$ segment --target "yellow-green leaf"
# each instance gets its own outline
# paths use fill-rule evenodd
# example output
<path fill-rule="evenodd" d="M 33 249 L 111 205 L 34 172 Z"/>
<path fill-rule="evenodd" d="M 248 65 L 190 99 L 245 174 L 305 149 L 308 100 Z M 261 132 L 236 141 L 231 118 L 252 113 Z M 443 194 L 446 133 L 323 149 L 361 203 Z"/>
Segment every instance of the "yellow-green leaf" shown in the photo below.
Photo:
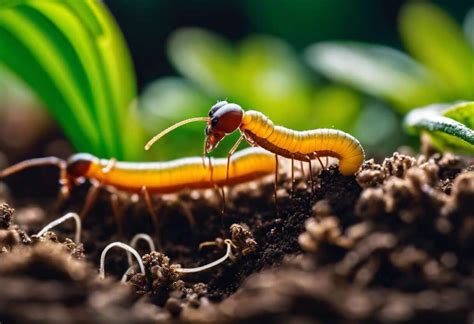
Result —
<path fill-rule="evenodd" d="M 425 2 L 411 2 L 402 9 L 400 16 L 400 31 L 402 39 L 411 54 L 438 75 L 440 79 L 450 91 L 450 97 L 453 99 L 474 99 L 474 51 L 469 45 L 463 34 L 460 26 L 449 16 L 439 8 L 432 4 Z"/>

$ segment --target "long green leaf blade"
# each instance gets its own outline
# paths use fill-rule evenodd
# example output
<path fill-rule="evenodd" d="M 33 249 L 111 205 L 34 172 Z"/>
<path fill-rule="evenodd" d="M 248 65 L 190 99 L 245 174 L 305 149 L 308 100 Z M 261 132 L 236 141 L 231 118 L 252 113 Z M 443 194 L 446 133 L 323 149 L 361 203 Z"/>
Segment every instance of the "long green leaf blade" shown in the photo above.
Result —
<path fill-rule="evenodd" d="M 136 94 L 135 81 L 130 57 L 120 32 L 112 17 L 103 4 L 95 0 L 73 1 L 47 1 L 11 0 L 0 2 L 0 49 L 6 48 L 0 55 L 0 59 L 4 64 L 27 82 L 43 101 L 63 127 L 66 133 L 78 150 L 85 150 L 102 157 L 115 157 L 121 159 L 143 159 L 142 143 L 142 131 L 133 112 Z M 18 51 L 30 59 L 20 62 L 14 57 Z M 42 85 L 42 79 L 51 81 Z M 37 73 L 29 76 L 31 71 Z"/>
<path fill-rule="evenodd" d="M 35 80 L 35 84 L 30 84 L 33 88 L 42 86 L 41 82 L 41 78 L 32 78 L 29 76 L 30 70 L 39 65 L 38 70 L 42 72 L 42 77 L 50 76 L 54 81 L 55 90 L 65 96 L 67 102 L 66 106 L 71 108 L 71 114 L 65 113 L 68 117 L 65 121 L 72 127 L 76 126 L 81 131 L 75 130 L 79 132 L 84 131 L 85 140 L 94 143 L 95 148 L 100 150 L 99 138 L 95 132 L 92 117 L 87 109 L 87 104 L 82 95 L 72 86 L 72 77 L 73 73 L 65 63 L 62 54 L 55 51 L 55 45 L 51 38 L 42 30 L 38 29 L 35 23 L 22 13 L 22 6 L 18 6 L 13 9 L 0 10 L 0 27 L 3 31 L 0 42 L 2 49 L 2 57 L 8 67 L 17 67 L 16 73 L 23 72 L 20 76 L 28 82 L 28 80 Z M 31 61 L 18 62 L 15 57 L 18 53 L 10 49 L 16 45 L 23 49 L 17 48 L 18 52 L 29 52 Z M 62 107 L 52 107 L 57 116 L 64 113 Z M 34 45 L 34 49 L 30 46 L 32 37 L 35 40 Z M 42 94 L 43 97 L 49 94 Z"/>

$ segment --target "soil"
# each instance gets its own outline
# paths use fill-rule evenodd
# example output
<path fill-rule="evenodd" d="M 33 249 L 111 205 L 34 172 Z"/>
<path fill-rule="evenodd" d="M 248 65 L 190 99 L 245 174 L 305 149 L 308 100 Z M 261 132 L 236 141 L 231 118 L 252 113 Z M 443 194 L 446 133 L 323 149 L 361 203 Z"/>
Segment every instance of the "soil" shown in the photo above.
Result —
<path fill-rule="evenodd" d="M 110 204 L 110 194 L 104 190 L 83 224 L 81 244 L 74 244 L 73 222 L 66 222 L 40 239 L 34 236 L 45 224 L 69 211 L 81 211 L 90 184 L 86 183 L 74 188 L 70 200 L 54 212 L 55 197 L 58 187 L 55 168 L 31 169 L 5 179 L 6 187 L 0 194 L 7 203 L 0 206 L 0 321 L 6 323 L 38 320 L 71 322 L 80 320 L 96 322 L 127 321 L 163 321 L 174 319 L 189 321 L 251 321 L 394 322 L 416 322 L 427 320 L 438 322 L 464 322 L 473 320 L 474 275 L 474 165 L 472 160 L 447 154 L 413 157 L 395 153 L 380 164 L 367 160 L 357 176 L 343 177 L 335 167 L 315 173 L 314 190 L 310 190 L 308 178 L 298 173 L 294 185 L 284 172 L 279 178 L 276 205 L 273 178 L 234 187 L 227 194 L 226 209 L 222 217 L 220 195 L 212 190 L 187 192 L 155 198 L 153 202 L 162 223 L 157 230 L 143 203 L 128 195 L 120 198 L 121 215 L 117 216 Z M 136 233 L 149 233 L 160 246 L 160 251 L 150 253 L 145 245 L 137 246 L 147 270 L 144 276 L 135 268 L 128 275 L 126 285 L 119 282 L 128 265 L 125 252 L 112 249 L 106 260 L 106 281 L 98 278 L 99 256 L 106 245 L 114 241 L 128 242 Z M 183 268 L 199 267 L 225 255 L 225 245 L 219 238 L 231 238 L 234 244 L 233 258 L 207 271 L 185 276 L 175 271 L 178 264 Z M 199 249 L 199 243 L 217 240 L 217 245 Z M 191 226 L 187 220 L 191 214 L 197 224 Z"/>

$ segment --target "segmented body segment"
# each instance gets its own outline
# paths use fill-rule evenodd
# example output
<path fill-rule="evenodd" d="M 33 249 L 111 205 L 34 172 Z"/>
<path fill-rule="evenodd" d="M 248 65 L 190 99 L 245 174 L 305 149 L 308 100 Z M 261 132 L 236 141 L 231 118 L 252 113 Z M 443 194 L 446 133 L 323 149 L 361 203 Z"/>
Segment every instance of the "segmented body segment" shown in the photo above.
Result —
<path fill-rule="evenodd" d="M 339 130 L 327 128 L 304 131 L 296 131 L 280 126 L 274 126 L 273 122 L 266 116 L 260 112 L 251 110 L 244 113 L 240 129 L 248 141 L 276 154 L 289 158 L 304 161 L 308 161 L 315 158 L 329 156 L 339 159 L 339 170 L 344 175 L 350 175 L 355 173 L 360 167 L 364 160 L 365 156 L 364 150 L 358 140 L 352 136 Z"/>
<path fill-rule="evenodd" d="M 204 165 L 201 157 L 184 158 L 166 162 L 135 163 L 131 162 L 116 162 L 110 170 L 106 172 L 102 171 L 109 164 L 109 160 L 96 158 L 83 177 L 95 179 L 106 185 L 110 185 L 122 190 L 133 192 L 139 192 L 143 186 L 151 193 L 171 193 L 186 189 L 199 189 L 212 188 L 216 185 L 218 186 L 233 185 L 257 179 L 263 176 L 274 173 L 276 169 L 276 164 L 273 154 L 258 148 L 247 148 L 236 153 L 231 159 L 228 181 L 226 177 L 226 170 L 227 158 L 212 159 L 211 168 L 208 162 Z"/>

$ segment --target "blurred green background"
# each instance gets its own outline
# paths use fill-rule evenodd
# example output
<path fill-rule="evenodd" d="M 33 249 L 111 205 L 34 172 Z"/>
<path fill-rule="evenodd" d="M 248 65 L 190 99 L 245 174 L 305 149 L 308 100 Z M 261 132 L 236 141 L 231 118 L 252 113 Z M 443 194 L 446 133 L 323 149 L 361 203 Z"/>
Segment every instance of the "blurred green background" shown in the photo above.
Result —
<path fill-rule="evenodd" d="M 474 13 L 471 0 L 443 1 L 347 0 L 203 1 L 177 0 L 106 0 L 105 3 L 122 32 L 130 53 L 136 77 L 136 114 L 117 123 L 118 130 L 109 132 L 110 147 L 98 148 L 93 153 L 104 157 L 117 156 L 124 159 L 159 160 L 201 154 L 205 125 L 197 123 L 188 125 L 168 135 L 155 145 L 150 153 L 141 150 L 149 136 L 182 119 L 206 115 L 211 104 L 224 99 L 240 104 L 244 109 L 261 110 L 277 124 L 300 130 L 322 127 L 334 127 L 351 133 L 361 141 L 370 156 L 384 156 L 405 143 L 416 147 L 418 139 L 409 137 L 402 128 L 401 118 L 411 109 L 432 103 L 474 99 Z M 31 102 L 31 97 L 14 90 L 22 83 L 4 70 L 0 75 L 0 105 L 17 96 Z M 236 136 L 224 140 L 215 156 L 226 155 Z M 118 74 L 117 88 L 123 82 L 124 91 L 134 87 L 126 84 L 134 81 L 133 70 L 121 80 Z M 73 143 L 81 150 L 92 146 L 78 139 Z M 133 135 L 135 140 L 113 140 L 117 137 L 128 138 Z"/>

